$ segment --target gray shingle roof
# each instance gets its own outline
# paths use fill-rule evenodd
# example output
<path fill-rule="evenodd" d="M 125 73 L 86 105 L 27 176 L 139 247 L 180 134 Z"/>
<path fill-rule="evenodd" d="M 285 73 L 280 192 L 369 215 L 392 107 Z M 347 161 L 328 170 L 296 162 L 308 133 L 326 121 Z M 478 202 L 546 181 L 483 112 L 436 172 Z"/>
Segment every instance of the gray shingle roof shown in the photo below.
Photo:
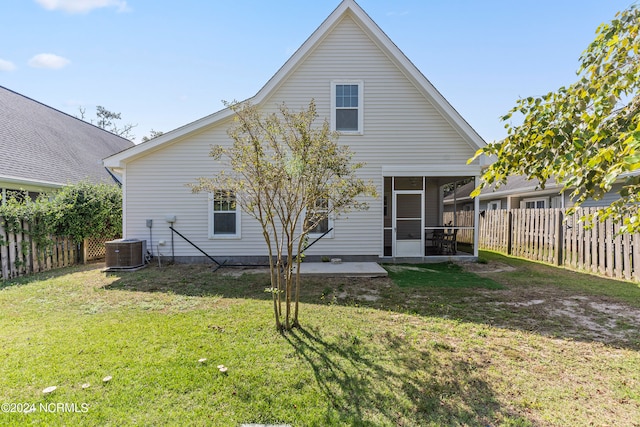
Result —
<path fill-rule="evenodd" d="M 517 175 L 512 175 L 508 177 L 507 183 L 502 185 L 496 190 L 491 186 L 483 189 L 480 196 L 482 200 L 486 196 L 497 197 L 514 192 L 519 192 L 534 191 L 540 182 L 537 179 L 529 180 L 525 176 Z M 475 184 L 473 181 L 457 188 L 456 193 L 456 197 L 459 199 L 467 198 L 475 188 Z M 552 176 L 547 182 L 545 188 L 553 190 L 557 192 L 561 187 L 556 183 L 554 178 Z M 446 201 L 453 200 L 454 198 L 453 194 L 449 194 L 443 199 Z"/>
<path fill-rule="evenodd" d="M 75 183 L 84 180 L 95 182 L 113 182 L 113 179 L 102 165 L 102 159 L 133 146 L 132 142 L 10 90 L 0 85 L 0 176 L 20 178 L 25 180 L 46 181 L 61 184 Z"/>

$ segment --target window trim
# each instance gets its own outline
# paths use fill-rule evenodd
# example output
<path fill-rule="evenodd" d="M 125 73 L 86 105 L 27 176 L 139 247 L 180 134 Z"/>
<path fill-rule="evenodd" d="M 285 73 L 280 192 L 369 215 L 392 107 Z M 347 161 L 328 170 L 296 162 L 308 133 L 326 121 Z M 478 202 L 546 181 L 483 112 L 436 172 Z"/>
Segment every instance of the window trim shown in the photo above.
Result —
<path fill-rule="evenodd" d="M 331 118 L 330 123 L 332 131 L 337 131 L 342 135 L 364 135 L 364 80 L 331 80 Z M 357 117 L 358 123 L 358 130 L 354 131 L 341 131 L 336 129 L 336 85 L 358 85 L 358 113 Z"/>
<path fill-rule="evenodd" d="M 499 210 L 502 208 L 501 204 L 502 206 L 501 200 L 491 200 L 493 201 L 489 201 L 487 205 L 487 210 Z"/>
<path fill-rule="evenodd" d="M 215 196 L 213 192 L 209 192 L 208 195 L 208 213 L 209 211 L 208 220 L 208 238 L 212 240 L 224 240 L 241 239 L 241 211 L 238 203 L 236 202 L 235 214 L 236 216 L 236 234 L 214 234 L 214 216 L 216 212 L 223 212 L 221 211 L 214 211 L 214 200 Z M 226 212 L 232 212 L 230 211 L 223 211 Z"/>
<path fill-rule="evenodd" d="M 522 202 L 525 209 L 547 209 L 549 204 L 548 199 L 549 198 L 539 197 L 537 198 L 530 198 L 522 199 Z M 536 207 L 532 208 L 527 208 L 526 205 L 528 203 L 535 203 L 537 206 L 537 202 L 542 202 L 544 203 L 544 207 L 540 208 Z"/>
<path fill-rule="evenodd" d="M 327 219 L 327 226 L 328 230 L 331 230 L 322 238 L 333 238 L 334 236 L 334 221 L 332 215 L 329 215 Z M 307 234 L 309 238 L 318 238 L 322 236 L 323 236 L 324 232 L 310 232 Z M 306 218 L 307 214 L 306 209 L 304 217 Z M 327 212 L 329 210 L 328 206 L 327 208 Z"/>

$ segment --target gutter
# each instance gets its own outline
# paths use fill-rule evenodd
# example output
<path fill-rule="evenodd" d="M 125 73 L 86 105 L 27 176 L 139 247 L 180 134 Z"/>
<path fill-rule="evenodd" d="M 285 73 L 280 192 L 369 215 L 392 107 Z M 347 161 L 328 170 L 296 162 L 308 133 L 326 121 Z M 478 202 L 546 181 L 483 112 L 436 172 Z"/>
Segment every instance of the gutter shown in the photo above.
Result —
<path fill-rule="evenodd" d="M 14 184 L 36 186 L 43 186 L 45 187 L 60 188 L 67 184 L 48 181 L 22 178 L 11 176 L 0 175 L 0 181 L 10 182 Z"/>

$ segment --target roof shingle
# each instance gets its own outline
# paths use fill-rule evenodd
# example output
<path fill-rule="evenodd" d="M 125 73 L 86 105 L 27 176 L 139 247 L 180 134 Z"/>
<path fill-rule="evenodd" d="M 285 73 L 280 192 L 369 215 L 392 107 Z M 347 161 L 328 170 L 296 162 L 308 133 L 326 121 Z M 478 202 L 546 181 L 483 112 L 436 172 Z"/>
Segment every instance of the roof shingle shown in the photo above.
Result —
<path fill-rule="evenodd" d="M 102 165 L 102 159 L 133 146 L 132 142 L 39 102 L 0 86 L 0 176 L 63 184 L 76 183 L 85 179 L 95 183 L 102 182 L 113 182 L 112 178 Z"/>

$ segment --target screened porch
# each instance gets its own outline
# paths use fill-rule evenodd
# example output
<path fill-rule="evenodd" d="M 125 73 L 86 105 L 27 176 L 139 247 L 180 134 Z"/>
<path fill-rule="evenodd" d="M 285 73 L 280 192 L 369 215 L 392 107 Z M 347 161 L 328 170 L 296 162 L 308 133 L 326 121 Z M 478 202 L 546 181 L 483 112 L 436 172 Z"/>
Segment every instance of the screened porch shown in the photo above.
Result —
<path fill-rule="evenodd" d="M 472 176 L 410 176 L 384 177 L 384 231 L 383 256 L 398 258 L 451 257 L 477 256 L 474 242 L 476 217 L 473 203 L 469 204 L 457 204 L 455 198 L 456 193 L 461 186 L 476 179 Z"/>

